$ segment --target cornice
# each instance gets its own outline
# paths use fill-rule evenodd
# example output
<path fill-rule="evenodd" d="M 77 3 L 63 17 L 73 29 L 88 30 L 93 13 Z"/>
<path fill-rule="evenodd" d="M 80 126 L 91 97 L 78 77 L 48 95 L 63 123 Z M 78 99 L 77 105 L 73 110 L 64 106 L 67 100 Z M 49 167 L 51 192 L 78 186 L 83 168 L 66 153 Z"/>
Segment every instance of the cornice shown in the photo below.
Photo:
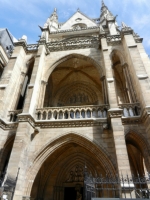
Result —
<path fill-rule="evenodd" d="M 81 32 L 79 31 L 86 32 L 88 30 L 94 30 L 92 29 L 96 30 L 95 29 L 99 30 L 99 27 L 98 26 L 95 26 L 86 28 L 78 29 L 74 29 L 60 30 L 51 32 L 51 34 L 60 34 L 69 32 L 69 33 L 73 32 L 71 33 L 76 32 Z"/>
<path fill-rule="evenodd" d="M 99 48 L 100 44 L 99 38 L 95 37 L 96 38 L 88 38 L 84 37 L 86 38 L 77 38 L 64 41 L 60 41 L 52 42 L 47 43 L 47 47 L 50 52 L 61 51 L 76 49 L 94 48 Z"/>
<path fill-rule="evenodd" d="M 31 44 L 27 45 L 26 41 L 22 40 L 19 41 L 15 43 L 14 44 L 15 47 L 20 46 L 22 46 L 25 52 L 28 53 L 32 53 L 37 52 L 39 44 Z"/>
<path fill-rule="evenodd" d="M 97 120 L 95 119 L 79 120 L 59 120 L 55 121 L 45 120 L 34 120 L 34 119 L 31 115 L 27 114 L 22 114 L 18 115 L 18 122 L 28 122 L 32 127 L 49 128 L 63 128 L 80 127 L 87 127 L 96 126 L 100 126 L 105 128 L 107 125 L 107 120 L 106 118 L 100 119 L 102 120 L 97 119 Z"/>
<path fill-rule="evenodd" d="M 35 120 L 31 115 L 27 113 L 23 113 L 18 115 L 18 121 L 9 123 L 4 121 L 5 120 L 0 119 L 0 128 L 4 130 L 12 130 L 17 129 L 19 123 L 26 122 L 30 124 L 35 130 L 36 127 L 43 128 L 63 128 L 82 127 L 100 127 L 103 129 L 108 129 L 108 120 L 107 118 L 95 119 L 78 119 L 72 120 L 74 119 L 62 120 Z M 150 108 L 147 109 L 147 111 L 145 108 L 140 116 L 124 117 L 123 114 L 123 110 L 118 108 L 108 110 L 108 114 L 110 118 L 121 118 L 122 122 L 123 125 L 140 124 L 141 124 L 145 123 L 148 118 L 149 120 L 150 112 Z"/>
<path fill-rule="evenodd" d="M 108 112 L 110 118 L 121 118 L 123 114 L 123 109 L 117 108 L 112 108 L 114 109 L 109 109 Z"/>
<path fill-rule="evenodd" d="M 132 117 L 123 117 L 121 118 L 123 126 L 124 125 L 137 124 L 141 124 L 142 123 L 142 119 L 141 116 L 136 116 Z"/>
<path fill-rule="evenodd" d="M 0 120 L 0 128 L 4 130 L 8 130 L 17 129 L 18 125 L 18 123 L 14 122 L 16 123 L 8 123 L 4 122 L 1 118 Z"/>

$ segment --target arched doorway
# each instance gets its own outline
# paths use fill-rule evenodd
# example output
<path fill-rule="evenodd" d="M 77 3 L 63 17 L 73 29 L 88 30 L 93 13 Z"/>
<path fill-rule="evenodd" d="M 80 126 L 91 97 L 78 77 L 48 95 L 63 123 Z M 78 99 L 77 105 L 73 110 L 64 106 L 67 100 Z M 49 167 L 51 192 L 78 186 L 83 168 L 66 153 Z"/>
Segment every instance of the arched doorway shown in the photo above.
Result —
<path fill-rule="evenodd" d="M 145 176 L 147 172 L 148 172 L 150 168 L 149 161 L 149 147 L 144 137 L 139 135 L 138 133 L 133 132 L 129 132 L 126 136 L 126 142 L 127 148 L 130 164 L 131 169 L 132 173 L 135 177 L 139 176 L 141 177 Z"/>
<path fill-rule="evenodd" d="M 15 137 L 15 133 L 14 133 L 10 135 L 7 139 L 4 145 L 3 149 L 1 149 L 0 162 L 0 178 L 3 179 L 6 173 L 7 168 L 9 160 L 13 146 Z"/>
<path fill-rule="evenodd" d="M 111 162 L 111 156 L 108 156 L 104 149 L 99 147 L 91 141 L 78 135 L 74 134 L 68 134 L 64 136 L 59 138 L 53 143 L 48 147 L 42 152 L 46 154 L 45 160 L 40 167 L 38 166 L 39 169 L 33 184 L 30 196 L 35 199 L 57 199 L 55 200 L 62 199 L 67 200 L 71 198 L 76 200 L 77 191 L 83 196 L 83 175 L 85 164 L 89 171 L 93 176 L 102 174 L 103 175 L 108 174 L 111 176 L 115 175 L 116 172 Z M 42 159 L 43 155 L 37 157 Z M 33 176 L 32 172 L 30 171 L 30 176 Z M 50 154 L 50 149 L 53 150 Z M 35 172 L 34 168 L 33 172 Z"/>
<path fill-rule="evenodd" d="M 113 50 L 112 55 L 111 53 L 112 64 L 115 81 L 116 88 L 118 101 L 119 104 L 128 103 L 132 103 L 137 102 L 136 96 L 134 90 L 133 84 L 131 78 L 128 66 L 128 64 L 126 64 L 122 55 L 118 50 Z"/>

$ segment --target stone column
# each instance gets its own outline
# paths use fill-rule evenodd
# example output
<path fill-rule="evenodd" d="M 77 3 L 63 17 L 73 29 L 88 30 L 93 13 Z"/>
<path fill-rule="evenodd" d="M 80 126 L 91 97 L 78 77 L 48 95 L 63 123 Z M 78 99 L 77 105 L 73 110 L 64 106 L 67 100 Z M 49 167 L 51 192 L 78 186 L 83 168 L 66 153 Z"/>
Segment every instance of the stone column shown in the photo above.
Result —
<path fill-rule="evenodd" d="M 21 199 L 23 194 L 22 194 L 25 182 L 25 176 L 26 170 L 29 165 L 29 161 L 25 152 L 26 147 L 30 144 L 31 140 L 31 133 L 35 132 L 34 131 L 33 127 L 27 122 L 20 122 L 18 126 L 16 135 L 13 147 L 9 161 L 7 169 L 6 178 L 5 185 L 4 183 L 4 188 L 10 187 L 11 191 L 14 191 L 14 195 L 13 200 L 19 200 Z M 20 171 L 19 169 L 20 167 Z"/>
<path fill-rule="evenodd" d="M 45 63 L 44 61 L 45 55 L 45 47 L 44 45 L 40 45 L 38 51 L 37 55 L 36 56 L 35 61 L 31 78 L 30 82 L 30 86 L 29 84 L 26 97 L 23 111 L 24 113 L 28 113 L 32 115 L 33 117 L 35 114 L 36 108 L 38 108 L 39 99 L 40 95 L 40 89 L 42 85 L 41 82 L 42 71 L 44 67 L 43 67 Z M 42 101 L 39 103 L 42 104 Z"/>
<path fill-rule="evenodd" d="M 122 67 L 123 67 L 123 71 L 127 86 L 127 90 L 129 91 L 127 91 L 130 102 L 131 103 L 135 102 L 133 90 L 132 84 L 130 79 L 128 71 L 127 66 L 125 63 Z"/>
<path fill-rule="evenodd" d="M 132 78 L 134 87 L 134 89 L 136 92 L 138 99 L 142 104 L 143 107 L 150 106 L 150 80 L 144 64 L 143 59 L 142 59 L 138 49 L 138 45 L 135 40 L 133 36 L 133 31 L 131 30 L 128 31 L 122 30 L 122 40 L 123 46 L 127 56 L 126 55 L 127 62 L 129 66 L 130 72 L 132 74 Z M 150 65 L 150 62 L 149 63 Z"/>
<path fill-rule="evenodd" d="M 129 66 L 130 72 L 131 75 L 132 73 L 132 79 L 134 87 L 134 89 L 136 92 L 138 101 L 140 102 L 142 109 L 142 115 L 143 113 L 142 119 L 144 119 L 144 126 L 146 127 L 146 131 L 148 135 L 149 143 L 150 141 L 150 112 L 149 114 L 150 106 L 150 61 L 143 48 L 142 41 L 142 39 L 138 38 L 138 41 L 133 35 L 133 31 L 132 29 L 128 27 L 128 29 L 124 28 L 122 30 L 122 42 L 126 55 L 127 62 Z"/>
<path fill-rule="evenodd" d="M 3 97 L 0 101 L 0 115 L 4 118 L 2 119 L 7 118 L 8 112 L 9 111 L 16 108 L 15 107 L 16 99 L 20 97 L 18 97 L 18 92 L 20 89 L 20 84 L 22 68 L 25 66 L 26 48 L 26 41 L 24 40 L 18 41 L 20 42 L 15 43 L 15 48 L 13 53 L 7 65 L 4 70 L 3 74 L 0 81 L 0 87 L 2 90 L 0 89 L 0 96 L 4 96 Z"/>
<path fill-rule="evenodd" d="M 101 41 L 102 50 L 103 58 L 106 74 L 106 78 L 108 90 L 108 97 L 110 106 L 110 110 L 108 112 L 110 117 L 111 125 L 113 133 L 115 146 L 116 151 L 116 155 L 118 167 L 118 172 L 123 174 L 125 176 L 128 171 L 129 176 L 130 174 L 131 176 L 130 166 L 127 151 L 125 141 L 124 133 L 124 129 L 121 119 L 123 110 L 118 108 L 118 103 L 115 86 L 113 75 L 112 67 L 111 64 L 109 48 L 107 44 L 106 38 L 102 38 Z"/>
<path fill-rule="evenodd" d="M 102 79 L 100 79 L 102 83 L 103 99 L 104 104 L 108 104 L 108 99 L 107 90 L 106 81 L 106 77 L 104 76 L 102 77 L 100 78 Z"/>
<path fill-rule="evenodd" d="M 38 108 L 43 108 L 44 101 L 45 93 L 47 82 L 42 80 L 41 82 L 41 86 L 39 98 Z"/>

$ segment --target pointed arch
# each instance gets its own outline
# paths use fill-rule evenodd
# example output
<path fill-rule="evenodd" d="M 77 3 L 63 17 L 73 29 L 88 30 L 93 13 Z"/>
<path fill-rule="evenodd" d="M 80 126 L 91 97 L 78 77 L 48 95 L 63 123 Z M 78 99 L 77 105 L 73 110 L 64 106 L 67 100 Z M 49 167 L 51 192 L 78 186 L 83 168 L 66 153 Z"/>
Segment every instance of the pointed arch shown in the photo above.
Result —
<path fill-rule="evenodd" d="M 124 55 L 119 51 L 121 50 L 114 48 L 116 49 L 113 49 L 110 55 L 111 61 L 113 60 L 113 56 L 116 55 L 117 55 L 120 60 L 120 64 L 122 65 L 126 64 L 125 63 Z"/>
<path fill-rule="evenodd" d="M 55 152 L 61 148 L 66 146 L 68 144 L 73 143 L 78 145 L 84 148 L 94 155 L 93 156 L 99 161 L 99 162 L 105 170 L 107 174 L 113 176 L 116 174 L 116 170 L 115 167 L 111 161 L 111 157 L 102 146 L 99 146 L 91 140 L 87 138 L 76 133 L 67 133 L 59 137 L 55 138 L 53 141 L 49 142 L 46 144 L 44 146 L 34 157 L 32 162 L 33 162 L 32 166 L 28 169 L 27 175 L 25 179 L 25 180 L 29 180 L 27 181 L 26 182 L 24 194 L 26 196 L 30 196 L 31 191 L 33 183 L 37 174 L 40 169 L 42 165 L 46 160 L 48 158 Z"/>
<path fill-rule="evenodd" d="M 15 138 L 16 132 L 13 132 L 9 135 L 8 136 L 4 144 L 3 143 L 3 148 L 1 149 L 0 160 L 0 174 L 1 172 L 0 176 L 3 176 L 3 172 L 4 174 L 7 167 L 11 153 L 13 146 Z"/>
<path fill-rule="evenodd" d="M 146 139 L 143 135 L 138 133 L 137 131 L 131 130 L 125 135 L 126 142 L 127 146 L 129 144 L 133 146 L 137 149 L 138 149 L 139 153 L 140 151 L 144 159 L 147 170 L 150 171 L 150 163 L 149 159 L 150 155 L 150 147 Z"/>
<path fill-rule="evenodd" d="M 91 62 L 97 69 L 99 71 L 100 77 L 103 77 L 104 76 L 104 72 L 102 66 L 96 61 L 92 58 L 88 56 L 82 55 L 83 54 L 72 53 L 74 54 L 70 54 L 62 57 L 52 64 L 49 68 L 45 75 L 45 81 L 47 81 L 50 75 L 59 64 L 61 64 L 61 63 L 73 58 L 77 58 L 87 61 Z"/>

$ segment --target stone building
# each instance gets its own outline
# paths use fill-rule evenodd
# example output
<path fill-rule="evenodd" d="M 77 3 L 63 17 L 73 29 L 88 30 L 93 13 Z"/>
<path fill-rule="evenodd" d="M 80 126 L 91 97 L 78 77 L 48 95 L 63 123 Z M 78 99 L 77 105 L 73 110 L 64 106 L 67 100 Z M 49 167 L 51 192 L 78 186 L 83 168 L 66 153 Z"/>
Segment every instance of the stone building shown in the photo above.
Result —
<path fill-rule="evenodd" d="M 97 19 L 90 19 L 78 9 L 66 23 L 59 23 L 56 8 L 41 29 L 41 36 L 38 44 L 28 45 L 25 37 L 14 43 L 15 47 L 13 53 L 0 79 L 0 168 L 3 193 L 7 195 L 8 199 L 19 200 L 33 199 L 38 200 L 73 200 L 77 199 L 78 187 L 82 190 L 79 194 L 83 195 L 84 169 L 88 171 L 92 177 L 96 176 L 106 176 L 110 177 L 131 175 L 143 177 L 150 168 L 150 148 L 149 144 L 150 124 L 150 62 L 142 44 L 142 38 L 136 34 L 132 28 L 123 23 L 121 27 L 117 26 L 116 18 L 102 1 L 101 14 Z M 100 196 L 105 198 L 105 194 Z"/>
<path fill-rule="evenodd" d="M 13 50 L 13 43 L 18 41 L 10 34 L 10 32 L 5 28 L 0 28 L 0 78 L 1 76 L 3 71 L 5 66 L 6 66 L 11 55 Z"/>

